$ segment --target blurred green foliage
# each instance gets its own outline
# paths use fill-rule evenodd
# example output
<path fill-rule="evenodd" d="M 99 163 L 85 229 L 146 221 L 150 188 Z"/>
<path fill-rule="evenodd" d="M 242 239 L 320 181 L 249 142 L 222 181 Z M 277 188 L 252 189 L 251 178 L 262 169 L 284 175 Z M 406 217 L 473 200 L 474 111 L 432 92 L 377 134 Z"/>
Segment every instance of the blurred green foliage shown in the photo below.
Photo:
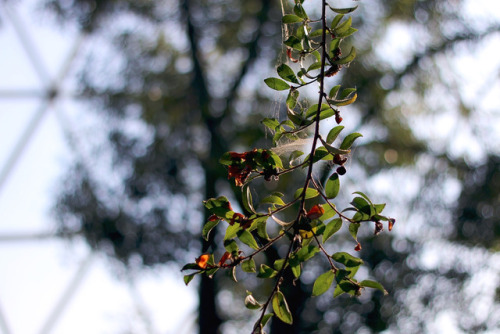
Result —
<path fill-rule="evenodd" d="M 311 298 L 312 282 L 305 273 L 299 282 L 281 289 L 292 307 L 293 327 L 272 322 L 271 333 L 374 333 L 384 331 L 418 333 L 432 332 L 430 320 L 443 309 L 453 313 L 457 329 L 477 333 L 499 329 L 497 321 L 460 305 L 473 305 L 482 292 L 466 293 L 497 251 L 500 234 L 499 160 L 498 133 L 490 126 L 498 122 L 499 114 L 483 103 L 483 96 L 468 97 L 471 88 L 478 96 L 491 94 L 489 88 L 498 86 L 498 76 L 485 76 L 498 70 L 498 65 L 490 56 L 491 62 L 473 65 L 486 70 L 479 90 L 466 85 L 474 69 L 456 62 L 465 53 L 479 58 L 478 52 L 500 29 L 494 20 L 475 21 L 466 10 L 466 2 L 434 0 L 362 1 L 354 25 L 361 31 L 356 36 L 357 61 L 340 74 L 345 85 L 357 88 L 358 99 L 351 111 L 356 121 L 349 124 L 363 130 L 364 137 L 357 146 L 348 180 L 366 179 L 369 193 L 399 209 L 391 214 L 399 218 L 392 235 L 359 235 L 363 248 L 361 256 L 372 272 L 364 274 L 382 283 L 390 293 L 387 297 L 376 291 L 360 299 L 323 297 Z M 98 49 L 91 51 L 81 72 L 81 85 L 86 107 L 94 110 L 106 129 L 106 143 L 90 137 L 87 145 L 100 148 L 91 161 L 79 160 L 69 172 L 56 204 L 62 233 L 81 233 L 91 246 L 128 265 L 157 265 L 173 261 L 183 263 L 211 245 L 199 240 L 204 215 L 200 201 L 231 190 L 225 172 L 216 161 L 227 150 L 267 145 L 260 119 L 285 112 L 278 100 L 261 89 L 278 56 L 285 57 L 281 45 L 281 10 L 277 1 L 192 1 L 50 0 L 45 5 L 65 24 L 76 24 L 89 33 Z M 200 298 L 212 300 L 213 308 L 200 321 L 200 333 L 229 332 L 249 326 L 243 304 L 224 314 L 216 311 L 216 297 L 221 291 L 245 297 L 245 291 L 233 290 L 228 278 L 219 277 L 214 285 L 200 284 Z M 307 270 L 321 274 L 324 263 L 312 261 Z M 433 263 L 425 262 L 433 246 L 440 250 Z M 492 314 L 499 306 L 490 302 L 485 313 Z M 263 294 L 272 286 L 259 285 Z M 304 3 L 314 8 L 314 0 Z M 485 298 L 494 298 L 492 291 Z"/>

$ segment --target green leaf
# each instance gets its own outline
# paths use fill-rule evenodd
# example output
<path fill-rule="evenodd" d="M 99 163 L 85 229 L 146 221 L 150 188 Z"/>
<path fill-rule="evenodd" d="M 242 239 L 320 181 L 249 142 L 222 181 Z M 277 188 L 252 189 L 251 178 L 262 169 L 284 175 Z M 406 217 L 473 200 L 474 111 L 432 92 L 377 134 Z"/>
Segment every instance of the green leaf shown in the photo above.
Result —
<path fill-rule="evenodd" d="M 347 293 L 353 296 L 355 295 L 358 288 L 356 285 L 348 281 L 342 281 L 337 284 L 337 285 L 334 291 L 334 297 L 336 297 L 344 293 Z"/>
<path fill-rule="evenodd" d="M 351 203 L 351 204 L 361 212 L 369 216 L 370 217 L 374 215 L 375 214 L 375 210 L 373 206 L 367 201 L 364 198 L 360 197 L 355 197 Z"/>
<path fill-rule="evenodd" d="M 296 255 L 292 255 L 294 256 L 291 256 L 289 261 L 290 265 L 293 275 L 297 278 L 299 278 L 301 274 L 301 263 L 299 259 Z"/>
<path fill-rule="evenodd" d="M 248 273 L 252 273 L 256 272 L 256 268 L 255 261 L 252 259 L 254 258 L 251 258 L 247 260 L 243 262 L 242 261 L 241 267 L 243 271 Z"/>
<path fill-rule="evenodd" d="M 264 328 L 267 323 L 269 320 L 274 314 L 273 313 L 269 313 L 265 315 L 262 319 L 261 324 L 261 328 Z"/>
<path fill-rule="evenodd" d="M 339 177 L 337 173 L 333 173 L 327 181 L 325 187 L 325 194 L 328 199 L 332 199 L 336 197 L 338 195 L 340 187 L 340 182 Z"/>
<path fill-rule="evenodd" d="M 355 47 L 352 47 L 349 54 L 345 57 L 333 62 L 334 64 L 341 65 L 347 64 L 351 62 L 355 59 L 356 55 L 356 51 Z"/>
<path fill-rule="evenodd" d="M 358 90 L 355 88 L 347 88 L 343 90 L 342 91 L 338 96 L 338 100 L 342 100 L 346 98 L 350 95 L 356 92 Z"/>
<path fill-rule="evenodd" d="M 263 306 L 259 303 L 258 303 L 256 299 L 252 296 L 251 292 L 247 291 L 247 295 L 244 301 L 245 307 L 249 309 L 254 310 L 261 308 Z"/>
<path fill-rule="evenodd" d="M 184 265 L 181 270 L 181 271 L 188 270 L 198 270 L 201 268 L 197 265 L 199 264 L 193 263 L 189 263 L 185 265 Z"/>
<path fill-rule="evenodd" d="M 305 195 L 305 199 L 310 199 L 318 196 L 319 194 L 319 193 L 316 189 L 312 188 L 307 188 L 306 191 Z M 298 188 L 294 195 L 295 200 L 296 199 L 298 198 L 302 195 L 303 189 L 304 188 Z"/>
<path fill-rule="evenodd" d="M 382 212 L 386 205 L 385 203 L 381 204 L 375 204 L 374 207 L 377 214 L 380 214 Z"/>
<path fill-rule="evenodd" d="M 353 256 L 348 253 L 344 252 L 338 252 L 332 255 L 331 254 L 331 258 L 337 262 L 343 264 L 347 267 L 356 267 L 364 263 L 362 259 Z"/>
<path fill-rule="evenodd" d="M 242 242 L 251 248 L 256 250 L 260 248 L 259 247 L 255 239 L 251 233 L 249 231 L 245 230 L 241 230 L 239 231 L 238 231 L 237 235 L 241 242 Z"/>
<path fill-rule="evenodd" d="M 302 22 L 303 20 L 302 18 L 296 15 L 290 14 L 286 14 L 288 15 L 284 15 L 282 19 L 282 22 L 286 24 Z"/>
<path fill-rule="evenodd" d="M 359 223 L 350 223 L 349 227 L 349 231 L 352 237 L 357 241 L 357 235 L 360 225 Z"/>
<path fill-rule="evenodd" d="M 342 226 L 342 219 L 340 218 L 336 218 L 327 224 L 323 235 L 323 243 L 324 243 L 332 236 L 338 231 L 339 231 Z"/>
<path fill-rule="evenodd" d="M 293 322 L 292 316 L 288 306 L 285 298 L 281 291 L 277 291 L 272 300 L 272 304 L 275 315 L 283 322 L 288 324 L 292 324 Z"/>
<path fill-rule="evenodd" d="M 383 292 L 386 296 L 388 293 L 382 285 L 378 282 L 371 280 L 364 280 L 360 282 L 360 286 L 365 287 L 367 287 L 377 289 Z"/>
<path fill-rule="evenodd" d="M 308 17 L 302 5 L 298 4 L 294 6 L 294 13 L 298 16 L 303 19 L 307 19 Z"/>
<path fill-rule="evenodd" d="M 298 84 L 299 84 L 299 82 L 293 71 L 289 66 L 285 64 L 281 64 L 277 69 L 277 72 L 280 77 L 285 80 L 291 82 Z"/>
<path fill-rule="evenodd" d="M 323 215 L 319 218 L 321 221 L 325 221 L 335 216 L 336 215 L 336 211 L 329 205 L 325 205 L 323 206 L 325 210 L 325 211 Z M 332 204 L 333 207 L 336 207 L 334 206 L 336 205 Z"/>
<path fill-rule="evenodd" d="M 274 118 L 265 118 L 260 122 L 267 127 L 272 131 L 275 131 L 276 129 L 280 124 L 278 120 Z"/>
<path fill-rule="evenodd" d="M 272 204 L 282 206 L 286 205 L 285 204 L 285 203 L 280 197 L 273 195 L 271 195 L 266 197 L 259 203 L 264 204 Z"/>
<path fill-rule="evenodd" d="M 335 112 L 332 108 L 328 108 L 328 109 L 321 111 L 320 116 L 320 120 L 322 120 L 333 116 L 334 114 L 335 116 Z"/>
<path fill-rule="evenodd" d="M 336 106 L 345 106 L 349 105 L 353 103 L 357 100 L 357 94 L 356 93 L 351 96 L 351 97 L 341 100 L 336 100 L 331 102 Z"/>
<path fill-rule="evenodd" d="M 303 124 L 304 119 L 292 110 L 293 109 L 287 108 L 287 115 L 290 120 L 295 124 L 300 126 L 301 125 Z"/>
<path fill-rule="evenodd" d="M 267 223 L 267 218 L 269 217 L 265 217 L 266 220 L 258 221 L 257 224 L 257 235 L 266 240 L 270 240 L 266 227 Z"/>
<path fill-rule="evenodd" d="M 228 226 L 225 233 L 224 240 L 226 240 L 233 239 L 235 236 L 236 238 L 237 233 L 241 228 L 239 224 L 237 223 Z"/>
<path fill-rule="evenodd" d="M 317 62 L 321 62 L 321 54 L 316 50 L 312 52 L 313 56 L 316 58 Z M 317 30 L 321 31 L 323 30 L 319 29 Z"/>
<path fill-rule="evenodd" d="M 354 11 L 359 7 L 357 6 L 350 8 L 335 8 L 328 5 L 332 11 L 333 11 L 339 14 L 346 14 L 350 13 Z"/>
<path fill-rule="evenodd" d="M 296 254 L 297 257 L 300 262 L 304 262 L 312 258 L 313 257 L 320 251 L 319 248 L 313 245 L 306 245 L 308 246 L 303 246 Z"/>
<path fill-rule="evenodd" d="M 352 23 L 352 17 L 349 17 L 349 18 L 340 24 L 334 29 L 334 33 L 335 35 L 340 34 L 346 31 L 351 27 Z"/>
<path fill-rule="evenodd" d="M 229 219 L 231 218 L 233 213 L 234 213 L 230 208 L 230 204 L 229 200 L 225 197 L 221 196 L 217 198 L 212 198 L 205 201 L 204 202 L 204 206 L 213 214 L 221 218 Z"/>
<path fill-rule="evenodd" d="M 335 99 L 338 92 L 341 86 L 342 85 L 337 85 L 333 87 L 332 88 L 329 93 L 329 97 L 333 99 Z"/>
<path fill-rule="evenodd" d="M 302 51 L 303 49 L 301 41 L 301 39 L 297 38 L 298 37 L 291 35 L 284 43 L 284 44 L 298 51 Z"/>
<path fill-rule="evenodd" d="M 340 44 L 341 40 L 342 39 L 336 38 L 330 42 L 329 51 L 329 56 L 333 58 L 335 54 L 335 50 L 340 48 Z"/>
<path fill-rule="evenodd" d="M 186 286 L 192 281 L 196 274 L 196 273 L 192 274 L 186 275 L 182 278 L 184 279 L 184 284 L 185 282 Z"/>
<path fill-rule="evenodd" d="M 340 126 L 340 125 L 335 127 L 330 130 L 327 136 L 326 142 L 329 144 L 332 144 L 344 128 L 344 126 Z"/>
<path fill-rule="evenodd" d="M 313 287 L 312 296 L 318 296 L 328 291 L 332 284 L 334 280 L 335 276 L 334 272 L 330 269 L 329 271 L 320 275 L 315 281 Z"/>
<path fill-rule="evenodd" d="M 285 263 L 285 259 L 279 259 L 274 261 L 273 266 L 276 271 L 280 271 L 283 267 L 283 266 Z"/>
<path fill-rule="evenodd" d="M 230 239 L 232 240 L 225 240 L 224 243 L 224 247 L 228 252 L 232 254 L 236 254 L 237 255 L 239 250 L 238 246 L 234 239 Z"/>
<path fill-rule="evenodd" d="M 343 14 L 339 14 L 335 16 L 335 17 L 332 21 L 331 25 L 331 29 L 335 29 L 338 25 L 344 16 Z"/>
<path fill-rule="evenodd" d="M 316 62 L 312 64 L 308 67 L 307 72 L 308 72 L 322 68 L 321 67 L 321 62 Z"/>
<path fill-rule="evenodd" d="M 319 137 L 320 140 L 323 145 L 327 150 L 327 151 L 333 155 L 334 154 L 347 154 L 351 151 L 350 150 L 340 149 L 333 146 L 329 144 L 322 139 L 322 137 Z"/>
<path fill-rule="evenodd" d="M 278 272 L 272 268 L 264 264 L 261 264 L 257 276 L 259 278 L 271 278 L 277 275 Z"/>
<path fill-rule="evenodd" d="M 208 221 L 204 226 L 202 230 L 202 235 L 203 239 L 208 241 L 209 235 L 212 229 L 218 225 L 220 221 L 221 220 L 216 220 L 212 221 Z"/>
<path fill-rule="evenodd" d="M 264 80 L 265 83 L 272 89 L 280 91 L 282 90 L 286 90 L 290 89 L 290 85 L 284 81 L 280 79 L 271 77 Z"/>
<path fill-rule="evenodd" d="M 315 104 L 308 108 L 304 117 L 309 118 L 316 115 L 318 110 L 318 104 Z M 320 113 L 325 111 L 332 108 L 327 104 L 322 104 L 321 108 Z"/>
<path fill-rule="evenodd" d="M 336 36 L 339 38 L 345 38 L 353 34 L 359 30 L 350 26 L 348 29 L 342 32 L 337 34 Z"/>
<path fill-rule="evenodd" d="M 341 145 L 340 144 L 340 149 L 344 149 L 345 150 L 349 149 L 357 138 L 361 137 L 363 136 L 359 133 L 352 133 L 345 137 Z"/>
<path fill-rule="evenodd" d="M 267 150 L 267 152 L 274 163 L 273 166 L 274 167 L 278 168 L 283 169 L 283 164 L 280 158 L 277 154 L 270 150 Z"/>
<path fill-rule="evenodd" d="M 299 95 L 299 91 L 297 90 L 291 89 L 287 97 L 286 102 L 287 106 L 291 109 L 295 108 Z"/>

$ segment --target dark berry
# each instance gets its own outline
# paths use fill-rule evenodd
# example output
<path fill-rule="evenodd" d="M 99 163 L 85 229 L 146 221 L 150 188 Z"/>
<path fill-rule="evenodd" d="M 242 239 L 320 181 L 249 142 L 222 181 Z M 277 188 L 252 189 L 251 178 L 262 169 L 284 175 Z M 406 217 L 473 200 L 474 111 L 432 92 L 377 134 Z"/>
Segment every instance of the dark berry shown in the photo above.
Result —
<path fill-rule="evenodd" d="M 337 168 L 336 171 L 339 175 L 344 175 L 346 172 L 346 170 L 344 166 L 341 166 Z"/>

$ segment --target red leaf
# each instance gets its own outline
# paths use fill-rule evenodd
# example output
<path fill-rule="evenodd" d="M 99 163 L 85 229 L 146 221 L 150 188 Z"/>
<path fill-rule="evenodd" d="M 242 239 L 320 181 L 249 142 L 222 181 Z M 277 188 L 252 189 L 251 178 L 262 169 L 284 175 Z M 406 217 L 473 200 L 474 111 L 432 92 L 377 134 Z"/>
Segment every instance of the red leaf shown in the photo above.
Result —
<path fill-rule="evenodd" d="M 208 254 L 203 254 L 195 260 L 195 262 L 201 269 L 205 269 L 206 268 L 208 263 L 207 263 L 210 257 L 210 255 Z"/>
<path fill-rule="evenodd" d="M 323 209 L 321 204 L 318 204 L 314 206 L 307 212 L 307 217 L 312 220 L 320 217 L 324 214 L 325 210 Z"/>
<path fill-rule="evenodd" d="M 230 253 L 226 251 L 221 258 L 218 264 L 220 266 L 224 266 L 225 262 L 229 259 L 231 259 L 231 253 Z"/>

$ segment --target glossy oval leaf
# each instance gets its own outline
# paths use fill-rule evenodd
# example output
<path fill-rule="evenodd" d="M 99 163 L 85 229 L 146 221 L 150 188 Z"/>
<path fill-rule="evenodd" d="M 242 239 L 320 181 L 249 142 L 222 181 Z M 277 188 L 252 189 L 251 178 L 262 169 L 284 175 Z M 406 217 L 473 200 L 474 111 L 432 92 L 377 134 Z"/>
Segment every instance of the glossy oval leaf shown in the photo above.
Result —
<path fill-rule="evenodd" d="M 323 235 L 323 244 L 337 232 L 339 231 L 342 226 L 342 219 L 338 218 L 336 218 L 327 224 Z"/>
<path fill-rule="evenodd" d="M 348 19 L 341 23 L 334 29 L 334 33 L 337 35 L 338 34 L 340 34 L 346 31 L 351 27 L 352 23 L 352 17 L 348 17 Z"/>
<path fill-rule="evenodd" d="M 312 296 L 318 296 L 328 291 L 332 284 L 334 280 L 335 276 L 334 272 L 330 269 L 329 271 L 322 274 L 315 280 L 313 287 Z"/>
<path fill-rule="evenodd" d="M 184 275 L 183 280 L 184 278 L 184 284 L 185 282 L 186 286 L 192 281 L 196 274 L 195 272 L 194 274 Z"/>
<path fill-rule="evenodd" d="M 272 300 L 272 304 L 274 312 L 274 313 L 279 319 L 285 323 L 289 324 L 293 324 L 293 319 L 285 298 L 282 292 L 281 291 L 277 291 Z"/>
<path fill-rule="evenodd" d="M 331 254 L 331 258 L 337 262 L 343 264 L 347 267 L 356 267 L 361 265 L 364 263 L 362 259 L 356 257 L 346 252 L 338 252 L 332 255 Z"/>
<path fill-rule="evenodd" d="M 340 149 L 344 149 L 345 150 L 349 149 L 357 138 L 362 137 L 362 134 L 358 133 L 352 133 L 347 136 L 346 136 L 340 146 Z"/>
<path fill-rule="evenodd" d="M 258 278 L 270 278 L 276 276 L 278 272 L 272 268 L 264 264 L 261 264 L 259 271 L 257 275 Z"/>
<path fill-rule="evenodd" d="M 329 93 L 329 97 L 333 99 L 335 99 L 341 86 L 339 85 L 337 85 L 333 87 L 332 88 Z"/>
<path fill-rule="evenodd" d="M 288 108 L 293 109 L 295 108 L 299 95 L 299 91 L 297 90 L 291 89 L 287 97 L 286 102 Z"/>
<path fill-rule="evenodd" d="M 331 23 L 331 29 L 335 29 L 338 25 L 344 16 L 344 14 L 339 14 L 335 16 Z"/>
<path fill-rule="evenodd" d="M 307 188 L 306 191 L 305 195 L 305 199 L 310 199 L 318 196 L 319 194 L 319 193 L 316 189 L 312 188 Z M 304 188 L 298 188 L 294 195 L 295 200 L 296 199 L 298 198 L 302 195 L 303 189 Z"/>
<path fill-rule="evenodd" d="M 256 267 L 255 262 L 252 257 L 250 259 L 243 262 L 242 261 L 241 267 L 244 272 L 251 273 L 255 273 L 256 271 Z"/>
<path fill-rule="evenodd" d="M 335 127 L 330 130 L 327 136 L 326 142 L 329 144 L 332 144 L 344 128 L 344 126 L 340 126 L 340 125 Z"/>
<path fill-rule="evenodd" d="M 264 81 L 269 88 L 280 91 L 290 89 L 290 85 L 284 81 L 280 79 L 271 77 L 264 80 Z"/>
<path fill-rule="evenodd" d="M 241 228 L 239 224 L 236 223 L 232 225 L 227 226 L 225 234 L 224 239 L 225 240 L 233 239 L 235 236 L 236 238 L 237 233 Z"/>
<path fill-rule="evenodd" d="M 231 239 L 232 240 L 225 240 L 224 243 L 224 247 L 226 250 L 227 251 L 232 254 L 237 254 L 239 250 L 237 243 L 236 244 L 235 240 Z"/>
<path fill-rule="evenodd" d="M 301 18 L 306 19 L 308 18 L 306 11 L 304 9 L 300 3 L 299 3 L 294 6 L 294 13 Z"/>
<path fill-rule="evenodd" d="M 212 221 L 208 221 L 204 226 L 202 230 L 202 235 L 203 239 L 208 241 L 209 235 L 212 229 L 216 227 L 219 224 L 220 220 L 216 220 Z"/>
<path fill-rule="evenodd" d="M 335 8 L 329 5 L 328 5 L 330 9 L 336 13 L 341 14 L 346 14 L 350 13 L 354 11 L 359 7 L 357 6 L 349 8 Z"/>
<path fill-rule="evenodd" d="M 280 77 L 285 80 L 291 82 L 299 84 L 299 82 L 294 72 L 289 66 L 285 64 L 281 64 L 277 69 L 277 72 Z"/>
<path fill-rule="evenodd" d="M 297 257 L 300 262 L 304 262 L 312 258 L 313 257 L 320 251 L 319 248 L 313 245 L 306 245 L 308 246 L 303 246 L 296 254 Z"/>
<path fill-rule="evenodd" d="M 336 197 L 337 197 L 338 193 L 339 193 L 340 185 L 339 175 L 337 173 L 333 173 L 327 181 L 325 187 L 325 194 L 328 199 L 332 199 Z"/>
<path fill-rule="evenodd" d="M 364 280 L 360 282 L 360 286 L 365 287 L 367 287 L 377 289 L 383 292 L 386 296 L 388 293 L 382 285 L 378 282 L 371 280 Z"/>
<path fill-rule="evenodd" d="M 296 15 L 290 14 L 286 14 L 288 15 L 284 15 L 282 19 L 282 22 L 286 24 L 302 22 L 304 19 Z"/>
<path fill-rule="evenodd" d="M 238 231 L 237 235 L 241 242 L 242 242 L 251 248 L 256 250 L 260 248 L 259 247 L 255 239 L 252 234 L 249 231 L 245 230 L 241 230 L 239 231 Z"/>
<path fill-rule="evenodd" d="M 281 206 L 285 205 L 285 202 L 279 197 L 274 195 L 270 195 L 261 200 L 260 204 L 272 204 Z"/>

